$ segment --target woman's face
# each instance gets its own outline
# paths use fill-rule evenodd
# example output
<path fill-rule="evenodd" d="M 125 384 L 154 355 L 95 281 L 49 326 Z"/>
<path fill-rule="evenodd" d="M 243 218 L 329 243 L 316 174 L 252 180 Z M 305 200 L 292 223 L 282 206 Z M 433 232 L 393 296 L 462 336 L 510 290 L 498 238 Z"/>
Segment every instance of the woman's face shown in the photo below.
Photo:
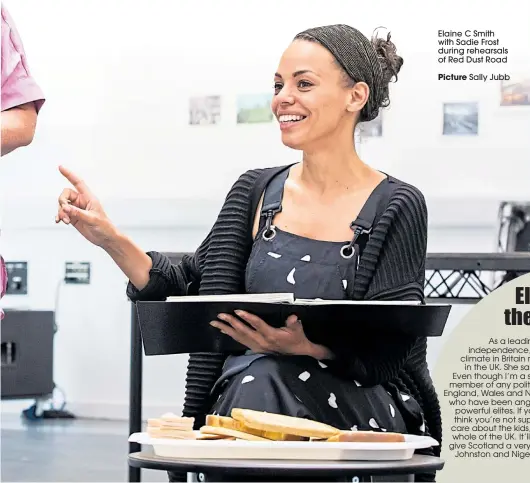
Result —
<path fill-rule="evenodd" d="M 353 140 L 353 129 L 356 110 L 362 108 L 363 102 L 359 103 L 358 95 L 364 89 L 348 88 L 345 84 L 342 71 L 336 64 L 332 55 L 327 49 L 315 42 L 295 40 L 287 49 L 281 58 L 275 78 L 275 95 L 270 106 L 280 125 L 282 142 L 289 147 L 306 151 L 313 149 L 335 137 L 346 135 Z"/>

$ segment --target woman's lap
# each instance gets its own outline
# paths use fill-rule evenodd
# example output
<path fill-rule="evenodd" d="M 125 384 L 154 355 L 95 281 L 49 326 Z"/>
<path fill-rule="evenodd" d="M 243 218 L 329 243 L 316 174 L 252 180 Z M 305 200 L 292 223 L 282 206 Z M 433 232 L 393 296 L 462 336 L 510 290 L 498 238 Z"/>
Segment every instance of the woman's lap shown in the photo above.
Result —
<path fill-rule="evenodd" d="M 312 358 L 300 356 L 266 356 L 253 361 L 246 369 L 230 378 L 221 385 L 219 397 L 211 409 L 212 413 L 229 416 L 232 408 L 237 407 L 317 420 L 344 430 L 354 429 L 363 430 L 422 433 L 423 416 L 419 404 L 409 395 L 402 394 L 394 387 L 390 385 L 388 393 L 382 386 L 364 387 L 354 381 L 348 381 L 331 374 L 324 365 Z M 412 421 L 417 428 L 407 428 L 405 421 Z"/>

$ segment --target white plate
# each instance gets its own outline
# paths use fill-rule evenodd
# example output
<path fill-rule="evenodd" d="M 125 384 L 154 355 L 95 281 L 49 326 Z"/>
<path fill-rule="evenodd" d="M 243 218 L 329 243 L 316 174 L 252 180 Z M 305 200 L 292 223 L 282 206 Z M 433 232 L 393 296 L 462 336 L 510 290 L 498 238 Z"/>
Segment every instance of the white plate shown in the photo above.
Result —
<path fill-rule="evenodd" d="M 184 459 L 254 459 L 299 460 L 404 460 L 412 458 L 416 449 L 438 446 L 438 442 L 431 437 L 412 435 L 405 435 L 405 442 L 395 443 L 365 443 L 357 442 L 345 443 L 323 442 L 244 441 L 224 440 L 184 440 L 152 438 L 146 433 L 136 433 L 130 436 L 129 441 L 152 446 L 156 455 L 166 457 Z"/>

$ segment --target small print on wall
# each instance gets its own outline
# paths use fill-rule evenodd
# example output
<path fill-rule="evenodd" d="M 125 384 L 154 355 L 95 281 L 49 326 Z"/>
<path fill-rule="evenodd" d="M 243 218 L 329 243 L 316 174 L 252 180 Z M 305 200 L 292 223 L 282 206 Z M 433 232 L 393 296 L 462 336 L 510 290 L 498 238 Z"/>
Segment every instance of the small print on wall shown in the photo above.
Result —
<path fill-rule="evenodd" d="M 273 118 L 273 114 L 271 108 L 272 94 L 246 94 L 237 96 L 237 124 L 262 123 L 271 122 Z"/>
<path fill-rule="evenodd" d="M 444 103 L 443 110 L 443 135 L 474 135 L 478 133 L 478 103 Z"/>
<path fill-rule="evenodd" d="M 194 97 L 190 98 L 189 111 L 190 116 L 189 121 L 190 125 L 214 125 L 220 123 L 221 109 L 221 96 L 204 96 L 202 97 Z"/>
<path fill-rule="evenodd" d="M 501 81 L 501 106 L 518 106 L 522 105 L 526 106 L 530 105 L 530 75 L 518 75 L 510 74 L 510 80 L 506 81 Z"/>

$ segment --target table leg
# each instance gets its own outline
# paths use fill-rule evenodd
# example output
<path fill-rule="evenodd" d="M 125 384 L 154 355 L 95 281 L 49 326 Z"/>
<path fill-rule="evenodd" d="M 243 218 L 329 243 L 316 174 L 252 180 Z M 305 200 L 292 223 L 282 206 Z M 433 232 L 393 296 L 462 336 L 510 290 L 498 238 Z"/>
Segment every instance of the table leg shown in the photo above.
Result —
<path fill-rule="evenodd" d="M 129 404 L 129 434 L 141 432 L 142 416 L 142 343 L 140 330 L 137 318 L 136 305 L 131 303 L 131 335 L 130 358 L 130 381 Z M 141 469 L 129 466 L 128 470 L 128 481 L 137 483 L 141 481 Z M 137 443 L 129 443 L 129 453 L 132 453 L 141 451 L 141 445 Z"/>

